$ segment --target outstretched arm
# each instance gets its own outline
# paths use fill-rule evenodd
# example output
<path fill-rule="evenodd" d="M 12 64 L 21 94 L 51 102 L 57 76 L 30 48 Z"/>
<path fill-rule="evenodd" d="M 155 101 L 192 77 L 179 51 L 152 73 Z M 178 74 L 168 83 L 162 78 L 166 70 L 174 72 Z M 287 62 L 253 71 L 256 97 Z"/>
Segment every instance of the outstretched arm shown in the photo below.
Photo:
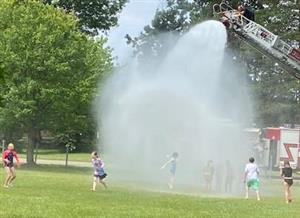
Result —
<path fill-rule="evenodd" d="M 246 180 L 248 172 L 247 166 L 245 167 L 244 176 L 244 182 L 246 182 Z"/>
<path fill-rule="evenodd" d="M 18 156 L 16 152 L 14 152 L 13 155 L 15 158 L 17 162 L 17 166 L 20 166 L 20 162 Z"/>
<path fill-rule="evenodd" d="M 247 174 L 247 172 L 245 172 L 244 175 L 244 182 L 246 182 Z"/>
<path fill-rule="evenodd" d="M 283 178 L 284 177 L 282 168 L 280 168 L 280 176 Z"/>
<path fill-rule="evenodd" d="M 172 158 L 169 160 L 164 164 L 162 166 L 160 169 L 164 169 L 172 160 Z"/>
<path fill-rule="evenodd" d="M 8 161 L 6 158 L 5 150 L 2 154 L 2 158 L 3 164 L 7 163 Z"/>

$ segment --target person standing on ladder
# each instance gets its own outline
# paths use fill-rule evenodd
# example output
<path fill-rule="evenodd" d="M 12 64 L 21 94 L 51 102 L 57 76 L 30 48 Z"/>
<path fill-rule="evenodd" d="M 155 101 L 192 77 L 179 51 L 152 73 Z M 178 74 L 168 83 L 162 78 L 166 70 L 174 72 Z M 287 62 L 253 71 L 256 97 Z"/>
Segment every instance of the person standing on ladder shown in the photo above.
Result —
<path fill-rule="evenodd" d="M 237 13 L 238 11 L 239 15 L 243 15 L 244 16 L 248 19 L 252 21 L 255 21 L 255 14 L 253 8 L 251 6 L 247 6 L 239 5 L 237 9 Z"/>

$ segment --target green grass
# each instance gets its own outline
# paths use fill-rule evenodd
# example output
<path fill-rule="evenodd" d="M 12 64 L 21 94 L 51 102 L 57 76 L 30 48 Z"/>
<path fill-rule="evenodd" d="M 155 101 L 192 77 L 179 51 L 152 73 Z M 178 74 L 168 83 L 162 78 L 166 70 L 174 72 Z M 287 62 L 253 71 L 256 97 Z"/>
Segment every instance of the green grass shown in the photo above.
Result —
<path fill-rule="evenodd" d="M 40 166 L 35 168 L 31 168 L 23 167 L 18 170 L 18 174 L 14 187 L 7 189 L 0 187 L 0 217 L 11 218 L 16 218 L 20 217 L 29 218 L 40 218 L 47 217 L 51 218 L 60 217 L 64 218 L 73 217 L 83 218 L 88 217 L 109 217 L 113 218 L 120 217 L 151 217 L 172 218 L 176 217 L 185 218 L 193 217 L 214 218 L 280 218 L 284 217 L 295 218 L 299 217 L 300 209 L 300 198 L 300 187 L 296 185 L 293 188 L 293 193 L 295 197 L 295 202 L 289 205 L 285 204 L 281 196 L 264 198 L 260 203 L 253 200 L 246 200 L 238 198 L 208 198 L 183 195 L 144 191 L 124 184 L 121 185 L 115 181 L 108 181 L 109 187 L 108 191 L 100 188 L 95 192 L 90 192 L 91 184 L 90 168 L 69 168 L 50 166 Z M 280 182 L 274 182 L 275 188 L 282 189 Z M 5 176 L 2 172 L 0 180 Z"/>
<path fill-rule="evenodd" d="M 46 150 L 40 150 L 38 154 L 38 161 L 39 159 L 44 160 L 65 160 L 66 156 L 66 154 L 65 153 L 61 153 L 61 151 L 57 150 L 48 150 L 44 149 Z M 90 161 L 90 153 L 69 153 L 69 161 L 73 161 L 88 162 Z M 26 154 L 22 153 L 20 153 L 19 156 L 24 159 L 26 159 Z"/>

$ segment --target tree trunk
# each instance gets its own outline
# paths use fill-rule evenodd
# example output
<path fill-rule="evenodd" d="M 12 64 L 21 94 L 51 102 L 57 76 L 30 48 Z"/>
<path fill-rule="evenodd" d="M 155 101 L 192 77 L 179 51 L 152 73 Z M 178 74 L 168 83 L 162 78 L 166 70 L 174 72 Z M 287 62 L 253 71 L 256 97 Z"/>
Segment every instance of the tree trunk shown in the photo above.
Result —
<path fill-rule="evenodd" d="M 36 136 L 37 138 L 36 137 L 36 142 L 35 153 L 34 162 L 37 163 L 37 159 L 39 148 L 39 147 L 41 140 L 41 132 L 39 129 Z"/>
<path fill-rule="evenodd" d="M 33 156 L 34 152 L 34 147 L 32 138 L 28 135 L 28 143 L 27 150 L 27 154 L 26 161 L 27 159 L 27 164 L 32 165 L 34 164 Z"/>
<path fill-rule="evenodd" d="M 35 164 L 34 159 L 34 149 L 36 146 L 37 142 L 38 138 L 37 140 L 38 130 L 36 128 L 32 127 L 33 128 L 29 129 L 28 134 L 28 138 L 27 155 L 27 164 L 31 165 Z"/>

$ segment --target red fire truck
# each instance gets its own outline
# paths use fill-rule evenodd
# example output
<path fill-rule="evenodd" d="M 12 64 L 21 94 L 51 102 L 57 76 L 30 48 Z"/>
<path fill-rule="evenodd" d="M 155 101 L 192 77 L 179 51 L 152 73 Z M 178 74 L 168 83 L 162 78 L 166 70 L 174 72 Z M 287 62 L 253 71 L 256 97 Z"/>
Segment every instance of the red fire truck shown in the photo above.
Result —
<path fill-rule="evenodd" d="M 264 139 L 268 151 L 269 161 L 269 167 L 279 167 L 285 159 L 286 160 L 290 161 L 292 168 L 296 169 L 300 169 L 300 129 L 282 128 L 266 128 L 264 132 Z"/>

